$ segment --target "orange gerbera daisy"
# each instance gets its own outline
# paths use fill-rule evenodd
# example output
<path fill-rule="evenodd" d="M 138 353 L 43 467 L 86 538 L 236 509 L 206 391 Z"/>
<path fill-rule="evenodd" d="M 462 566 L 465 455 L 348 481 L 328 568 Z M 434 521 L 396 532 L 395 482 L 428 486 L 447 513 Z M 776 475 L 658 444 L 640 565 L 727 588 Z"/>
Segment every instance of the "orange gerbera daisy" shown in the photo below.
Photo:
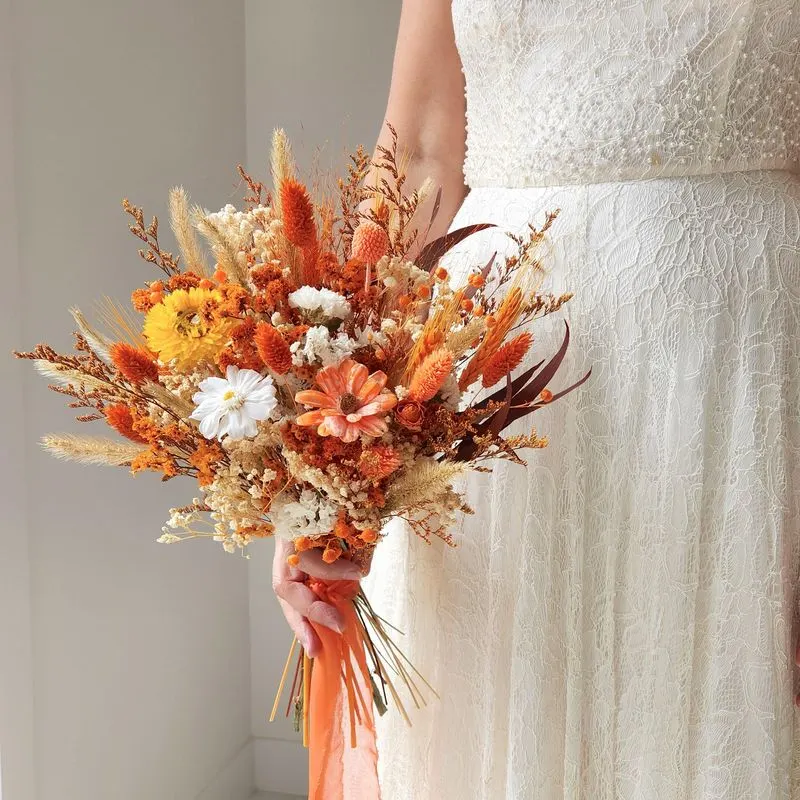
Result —
<path fill-rule="evenodd" d="M 380 370 L 369 375 L 367 367 L 348 358 L 337 364 L 323 368 L 316 374 L 316 384 L 322 391 L 308 390 L 298 392 L 295 397 L 296 402 L 315 408 L 297 417 L 296 424 L 303 426 L 317 426 L 317 433 L 321 436 L 334 436 L 346 442 L 354 442 L 362 434 L 374 437 L 379 436 L 386 432 L 387 426 L 384 415 L 397 404 L 397 397 L 385 388 L 388 376 Z"/>

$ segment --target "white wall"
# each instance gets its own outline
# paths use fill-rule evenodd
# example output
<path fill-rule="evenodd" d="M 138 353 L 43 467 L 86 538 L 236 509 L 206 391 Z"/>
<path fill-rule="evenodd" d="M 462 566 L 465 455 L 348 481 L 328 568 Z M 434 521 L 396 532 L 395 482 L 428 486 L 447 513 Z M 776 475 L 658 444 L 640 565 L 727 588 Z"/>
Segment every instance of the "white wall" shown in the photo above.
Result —
<path fill-rule="evenodd" d="M 243 560 L 225 555 L 212 544 L 194 543 L 169 548 L 154 543 L 168 506 L 191 497 L 191 487 L 117 472 L 56 463 L 36 448 L 37 437 L 50 430 L 75 428 L 60 398 L 47 392 L 28 367 L 1 358 L 2 379 L 3 469 L 3 568 L 13 572 L 13 580 L 2 579 L 3 692 L 2 749 L 5 800 L 236 800 L 247 795 L 251 781 L 247 570 Z M 207 205 L 225 202 L 235 187 L 235 166 L 244 156 L 244 3 L 203 0 L 141 0 L 130 2 L 26 0 L 15 3 L 15 25 L 7 25 L 8 0 L 1 0 L 0 35 L 16 39 L 14 153 L 20 269 L 15 268 L 9 161 L 7 84 L 0 84 L 3 117 L 0 129 L 0 217 L 3 265 L 2 352 L 44 339 L 61 348 L 69 344 L 67 304 L 75 303 L 90 312 L 93 300 L 104 293 L 121 298 L 152 273 L 138 257 L 119 205 L 123 195 L 163 216 L 167 189 L 178 181 L 190 181 L 194 198 Z M 30 693 L 25 680 L 28 652 L 25 616 L 31 607 L 34 748 L 38 794 L 30 786 Z M 0 42 L 0 58 L 8 58 L 9 44 Z M 30 592 L 26 586 L 26 551 L 29 555 Z M 19 694 L 9 707 L 6 693 Z"/>
<path fill-rule="evenodd" d="M 246 0 L 247 57 L 247 165 L 252 172 L 263 176 L 267 168 L 269 143 L 274 127 L 284 127 L 290 135 L 299 164 L 309 175 L 316 160 L 324 170 L 332 165 L 341 168 L 345 156 L 360 143 L 371 149 L 383 120 L 401 1 L 340 0 L 332 4 L 309 0 L 282 3 Z M 256 782 L 260 789 L 300 793 L 306 789 L 306 757 L 289 722 L 269 724 L 267 718 L 291 639 L 270 588 L 271 544 L 255 549 L 250 566 L 250 581 L 253 731 L 255 738 Z"/>
<path fill-rule="evenodd" d="M 3 445 L 3 455 L 0 461 L 0 507 L 2 514 L 0 525 L 0 681 L 0 798 L 7 800 L 27 800 L 34 797 L 33 734 L 33 707 L 31 671 L 30 599 L 27 524 L 25 500 L 25 474 L 26 444 L 23 424 L 24 404 L 22 387 L 17 366 L 9 356 L 10 345 L 21 342 L 22 319 L 20 305 L 21 287 L 17 248 L 16 224 L 12 84 L 12 10 L 10 0 L 0 0 L 0 244 L 0 259 L 3 288 L 0 297 L 0 383 L 3 388 L 0 418 L 0 441 Z"/>

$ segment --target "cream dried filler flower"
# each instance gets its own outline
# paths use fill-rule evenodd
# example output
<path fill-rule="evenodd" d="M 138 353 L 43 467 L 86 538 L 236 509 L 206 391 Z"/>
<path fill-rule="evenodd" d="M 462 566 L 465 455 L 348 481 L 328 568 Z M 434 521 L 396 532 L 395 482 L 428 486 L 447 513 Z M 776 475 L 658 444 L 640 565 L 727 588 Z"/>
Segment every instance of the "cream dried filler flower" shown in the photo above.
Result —
<path fill-rule="evenodd" d="M 312 316 L 320 316 L 331 319 L 345 319 L 351 315 L 351 306 L 344 296 L 325 288 L 317 288 L 306 285 L 289 294 L 288 301 L 290 306 L 301 310 Z"/>
<path fill-rule="evenodd" d="M 274 383 L 270 376 L 263 376 L 254 370 L 242 369 L 230 364 L 227 369 L 225 378 L 208 377 L 199 384 L 199 391 L 192 397 L 196 407 L 190 418 L 199 421 L 199 429 L 203 436 L 221 440 L 227 436 L 233 440 L 256 436 L 258 432 L 257 421 L 267 420 L 277 405 Z"/>

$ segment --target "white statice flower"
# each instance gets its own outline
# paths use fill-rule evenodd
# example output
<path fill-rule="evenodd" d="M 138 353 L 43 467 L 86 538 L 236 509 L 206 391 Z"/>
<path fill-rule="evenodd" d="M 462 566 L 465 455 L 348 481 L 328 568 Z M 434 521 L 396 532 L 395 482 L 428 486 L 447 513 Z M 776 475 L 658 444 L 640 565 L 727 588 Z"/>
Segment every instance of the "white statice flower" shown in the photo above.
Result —
<path fill-rule="evenodd" d="M 277 537 L 292 540 L 300 536 L 315 537 L 326 535 L 332 531 L 338 519 L 339 507 L 311 489 L 304 489 L 297 500 L 278 498 L 273 502 L 269 513 Z"/>
<path fill-rule="evenodd" d="M 401 385 L 397 385 L 394 389 L 394 393 L 399 401 L 404 401 L 408 396 L 410 390 L 406 387 Z"/>
<path fill-rule="evenodd" d="M 226 378 L 210 377 L 202 381 L 193 399 L 196 407 L 190 418 L 200 421 L 199 430 L 204 437 L 222 439 L 226 436 L 235 439 L 257 436 L 258 430 L 257 421 L 268 419 L 277 404 L 274 382 L 270 376 L 261 376 L 258 372 L 229 365 L 226 372 Z"/>
<path fill-rule="evenodd" d="M 320 317 L 332 320 L 343 320 L 351 315 L 351 306 L 344 296 L 326 288 L 317 288 L 307 285 L 301 287 L 289 295 L 288 300 L 290 306 L 298 309 L 313 317 Z"/>
<path fill-rule="evenodd" d="M 301 340 L 291 345 L 292 359 L 295 366 L 320 363 L 324 366 L 338 363 L 343 359 L 351 355 L 359 346 L 357 342 L 342 332 L 332 336 L 330 330 L 324 326 L 316 326 L 309 329 Z"/>
<path fill-rule="evenodd" d="M 280 312 L 276 311 L 271 316 L 270 321 L 273 327 L 278 327 L 287 322 L 283 317 Z"/>

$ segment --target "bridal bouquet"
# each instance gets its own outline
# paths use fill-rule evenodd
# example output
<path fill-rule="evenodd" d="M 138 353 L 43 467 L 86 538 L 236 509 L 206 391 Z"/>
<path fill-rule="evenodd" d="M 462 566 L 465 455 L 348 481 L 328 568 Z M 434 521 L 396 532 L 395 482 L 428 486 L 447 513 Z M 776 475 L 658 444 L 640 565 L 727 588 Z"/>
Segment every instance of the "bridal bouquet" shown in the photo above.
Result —
<path fill-rule="evenodd" d="M 515 256 L 476 267 L 458 284 L 439 262 L 451 247 L 485 225 L 470 226 L 427 243 L 420 208 L 433 191 L 429 184 L 408 195 L 396 144 L 380 151 L 376 161 L 357 150 L 333 197 L 313 198 L 296 176 L 286 136 L 277 131 L 272 152 L 273 192 L 239 169 L 248 191 L 241 211 L 229 205 L 214 214 L 192 206 L 182 188 L 170 193 L 170 215 L 181 259 L 161 247 L 157 219 L 147 224 L 141 209 L 125 201 L 131 231 L 144 243 L 138 253 L 163 274 L 132 293 L 132 310 L 106 299 L 96 325 L 75 309 L 75 353 L 64 355 L 43 344 L 24 354 L 80 414 L 79 421 L 107 423 L 117 437 L 50 435 L 42 443 L 54 455 L 71 460 L 196 479 L 200 491 L 191 506 L 172 509 L 159 541 L 167 544 L 207 536 L 229 552 L 244 551 L 252 541 L 273 535 L 293 542 L 294 555 L 316 547 L 328 563 L 344 557 L 366 567 L 387 519 L 399 516 L 426 541 L 436 535 L 451 544 L 449 530 L 458 514 L 471 512 L 454 482 L 465 470 L 484 469 L 493 458 L 523 463 L 519 451 L 547 444 L 535 432 L 505 437 L 508 425 L 566 394 L 588 377 L 558 392 L 550 388 L 569 343 L 568 327 L 562 347 L 552 358 L 515 374 L 534 342 L 528 323 L 559 309 L 570 297 L 539 294 L 543 268 L 536 252 L 550 223 L 518 240 Z M 420 677 L 402 655 L 355 582 L 311 582 L 311 589 L 341 610 L 347 625 L 342 635 L 320 628 L 324 652 L 312 662 L 300 653 L 289 694 L 311 751 L 311 797 L 341 797 L 343 776 L 349 774 L 350 797 L 376 794 L 373 712 L 393 699 L 405 716 L 401 693 L 420 703 Z M 295 642 L 281 684 L 287 685 Z"/>

